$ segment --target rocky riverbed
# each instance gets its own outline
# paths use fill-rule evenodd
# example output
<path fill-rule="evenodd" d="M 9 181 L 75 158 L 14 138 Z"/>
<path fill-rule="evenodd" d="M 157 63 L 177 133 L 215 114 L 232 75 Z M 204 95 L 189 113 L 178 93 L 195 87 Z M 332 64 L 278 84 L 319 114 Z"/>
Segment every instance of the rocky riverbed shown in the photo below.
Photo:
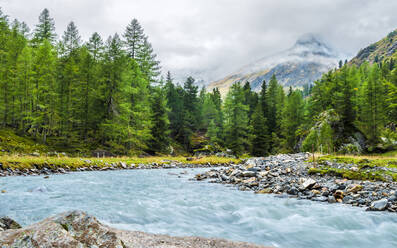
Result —
<path fill-rule="evenodd" d="M 81 211 L 71 211 L 48 218 L 40 222 L 24 228 L 22 228 L 15 222 L 8 218 L 0 218 L 0 246 L 4 248 L 11 247 L 23 247 L 27 248 L 46 247 L 96 247 L 125 248 L 129 247 L 140 248 L 207 248 L 213 247 L 222 248 L 257 248 L 264 247 L 256 245 L 240 242 L 234 242 L 221 239 L 194 237 L 172 237 L 165 235 L 158 235 L 132 231 L 124 231 L 115 229 L 102 224 L 96 218 Z"/>
<path fill-rule="evenodd" d="M 300 153 L 298 154 L 286 154 L 271 156 L 263 158 L 255 158 L 247 159 L 243 164 L 233 165 L 227 168 L 213 169 L 201 174 L 195 176 L 195 180 L 209 180 L 209 182 L 236 185 L 239 190 L 248 191 L 253 191 L 260 194 L 274 194 L 278 197 L 286 197 L 323 202 L 348 204 L 353 206 L 362 207 L 368 210 L 397 212 L 397 186 L 396 182 L 349 180 L 335 176 L 309 173 L 309 169 L 316 165 L 306 162 L 309 157 L 309 153 Z M 329 161 L 327 166 L 340 166 Z M 350 165 L 349 168 L 356 170 L 355 165 Z"/>
<path fill-rule="evenodd" d="M 118 162 L 110 163 L 106 163 L 105 166 L 95 164 L 95 162 L 88 159 L 80 159 L 84 162 L 85 166 L 75 168 L 67 166 L 61 167 L 63 168 L 56 167 L 50 164 L 42 164 L 33 166 L 34 168 L 5 168 L 0 162 L 0 177 L 13 176 L 33 176 L 57 174 L 63 174 L 71 172 L 88 171 L 101 171 L 124 170 L 129 170 L 152 169 L 164 169 L 187 168 L 203 168 L 220 167 L 229 166 L 233 164 L 232 162 L 228 163 L 221 163 L 213 164 L 209 163 L 201 164 L 190 163 L 188 162 L 195 159 L 193 158 L 187 158 L 187 162 L 183 163 L 175 161 L 170 160 L 163 163 L 135 164 L 128 164 L 122 161 Z"/>

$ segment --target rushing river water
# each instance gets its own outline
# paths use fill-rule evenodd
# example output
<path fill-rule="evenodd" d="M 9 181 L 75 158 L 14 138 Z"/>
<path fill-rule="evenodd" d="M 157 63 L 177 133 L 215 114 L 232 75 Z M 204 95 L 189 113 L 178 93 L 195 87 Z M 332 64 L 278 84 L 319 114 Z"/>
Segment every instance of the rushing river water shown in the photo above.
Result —
<path fill-rule="evenodd" d="M 228 186 L 203 182 L 197 182 L 187 180 L 205 169 L 174 169 L 170 170 L 145 170 L 98 172 L 85 172 L 63 175 L 51 175 L 48 180 L 38 176 L 0 178 L 0 189 L 4 189 L 8 192 L 0 195 L 0 216 L 7 215 L 24 225 L 39 221 L 53 214 L 75 209 L 85 210 L 107 224 L 122 229 L 133 230 L 182 236 L 194 236 L 217 237 L 278 247 L 294 248 L 301 247 L 372 247 L 397 247 L 397 214 L 373 212 L 365 212 L 363 209 L 340 205 L 333 205 L 293 199 L 279 198 L 269 195 L 256 195 L 251 192 L 242 192 Z M 179 174 L 185 171 L 189 174 Z"/>

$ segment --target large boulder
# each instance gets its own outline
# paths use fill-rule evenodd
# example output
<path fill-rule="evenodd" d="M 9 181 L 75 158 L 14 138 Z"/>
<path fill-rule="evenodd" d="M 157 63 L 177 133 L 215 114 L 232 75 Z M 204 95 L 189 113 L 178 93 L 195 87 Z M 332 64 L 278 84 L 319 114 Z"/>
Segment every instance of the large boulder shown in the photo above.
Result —
<path fill-rule="evenodd" d="M 264 248 L 261 246 L 239 242 L 234 242 L 221 239 L 212 239 L 196 237 L 172 237 L 165 235 L 159 235 L 133 231 L 123 231 L 114 229 L 100 223 L 96 218 L 81 211 L 71 211 L 48 218 L 38 223 L 25 228 L 0 231 L 0 247 L 4 248 L 19 247 L 29 248 L 48 247 L 70 248 L 68 247 L 89 248 L 128 248 L 132 247 L 137 248 L 156 248 L 160 247 L 165 248 L 211 248 L 215 247 L 220 248 Z"/>
<path fill-rule="evenodd" d="M 72 211 L 49 218 L 48 218 L 41 222 L 25 228 L 5 231 L 0 234 L 0 245 L 3 247 L 24 247 L 28 248 L 41 247 L 108 247 L 123 248 L 122 242 L 117 236 L 115 232 L 111 231 L 108 227 L 103 225 L 94 217 L 80 211 Z"/>

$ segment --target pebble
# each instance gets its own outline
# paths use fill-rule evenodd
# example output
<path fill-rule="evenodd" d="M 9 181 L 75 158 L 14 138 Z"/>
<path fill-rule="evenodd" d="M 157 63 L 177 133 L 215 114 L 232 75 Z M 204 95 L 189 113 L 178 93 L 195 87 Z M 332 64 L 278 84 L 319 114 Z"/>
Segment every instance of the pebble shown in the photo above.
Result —
<path fill-rule="evenodd" d="M 259 158 L 253 158 L 246 160 L 244 164 L 232 165 L 227 168 L 215 169 L 205 173 L 196 176 L 196 180 L 215 179 L 211 182 L 236 185 L 239 190 L 250 191 L 261 194 L 287 195 L 295 198 L 323 202 L 348 204 L 352 206 L 367 207 L 368 210 L 397 212 L 397 182 L 391 182 L 348 180 L 336 176 L 326 175 L 313 175 L 308 173 L 308 169 L 312 166 L 310 163 L 306 162 L 310 155 L 307 153 L 300 153 L 296 154 L 284 154 Z M 336 164 L 327 160 L 328 166 L 338 167 L 342 168 L 344 165 Z M 353 165 L 349 165 L 350 167 L 360 167 Z"/>

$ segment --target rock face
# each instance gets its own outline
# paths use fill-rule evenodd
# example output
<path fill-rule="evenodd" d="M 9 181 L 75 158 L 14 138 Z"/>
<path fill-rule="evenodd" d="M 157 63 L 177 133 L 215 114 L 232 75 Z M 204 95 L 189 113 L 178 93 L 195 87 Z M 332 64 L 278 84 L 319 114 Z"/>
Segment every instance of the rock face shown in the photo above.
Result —
<path fill-rule="evenodd" d="M 375 43 L 372 44 L 360 50 L 359 53 L 348 63 L 351 64 L 360 65 L 365 62 L 369 62 L 371 63 L 375 62 L 379 62 L 391 56 L 393 59 L 397 58 L 397 28 L 391 32 L 384 38 Z"/>
<path fill-rule="evenodd" d="M 11 229 L 4 231 L 0 231 L 0 245 L 2 248 L 15 247 L 34 248 L 45 247 L 52 247 L 67 248 L 71 247 L 88 248 L 127 248 L 125 247 L 144 248 L 160 247 L 167 248 L 182 248 L 186 247 L 195 248 L 215 247 L 222 248 L 260 248 L 261 246 L 238 242 L 232 242 L 220 239 L 211 239 L 195 237 L 186 237 L 180 238 L 163 235 L 147 234 L 142 232 L 122 231 L 114 229 L 100 223 L 96 218 L 81 211 L 71 211 L 48 218 L 39 223 L 24 228 L 16 229 Z"/>

